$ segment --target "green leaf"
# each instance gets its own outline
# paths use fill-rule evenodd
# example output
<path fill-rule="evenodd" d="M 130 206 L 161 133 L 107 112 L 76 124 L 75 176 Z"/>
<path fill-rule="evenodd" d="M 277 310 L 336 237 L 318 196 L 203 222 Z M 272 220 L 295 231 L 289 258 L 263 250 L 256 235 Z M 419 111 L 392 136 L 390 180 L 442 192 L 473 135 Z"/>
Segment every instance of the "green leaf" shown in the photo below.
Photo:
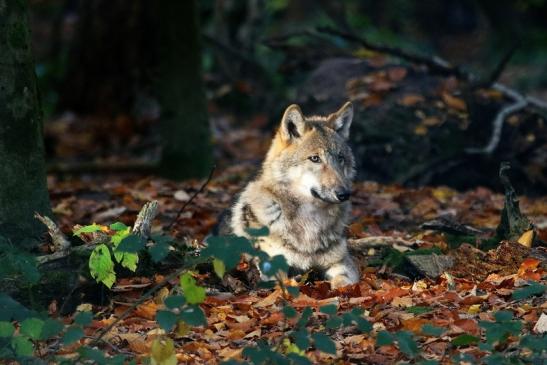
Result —
<path fill-rule="evenodd" d="M 137 235 L 133 234 L 129 234 L 121 240 L 120 244 L 115 249 L 120 252 L 131 253 L 136 253 L 143 249 L 145 244 L 145 240 L 141 237 Z"/>
<path fill-rule="evenodd" d="M 121 222 L 116 222 L 112 224 L 109 227 L 111 230 L 118 231 L 128 230 L 129 228 L 128 226 Z"/>
<path fill-rule="evenodd" d="M 494 313 L 494 317 L 496 322 L 504 322 L 511 321 L 513 318 L 513 313 L 510 311 L 499 311 Z"/>
<path fill-rule="evenodd" d="M 73 232 L 75 233 L 72 233 L 76 236 L 78 236 L 82 234 L 83 233 L 91 233 L 101 231 L 102 227 L 102 226 L 95 223 L 94 223 L 91 225 L 84 226 Z"/>
<path fill-rule="evenodd" d="M 235 236 L 231 235 L 232 236 L 212 236 L 207 239 L 207 247 L 200 253 L 204 257 L 213 257 L 223 261 L 227 270 L 230 270 L 238 264 L 243 253 L 247 253 L 254 256 L 256 252 L 248 238 Z"/>
<path fill-rule="evenodd" d="M 63 336 L 62 341 L 63 345 L 69 345 L 76 342 L 80 340 L 84 335 L 83 329 L 79 326 L 70 326 L 67 330 Z"/>
<path fill-rule="evenodd" d="M 154 263 L 157 263 L 161 261 L 168 255 L 170 248 L 170 244 L 165 242 L 160 242 L 156 241 L 152 246 L 148 247 L 148 251 Z"/>
<path fill-rule="evenodd" d="M 204 288 L 197 285 L 195 280 L 188 271 L 180 277 L 180 285 L 184 293 L 186 301 L 190 304 L 197 304 L 202 303 L 205 299 L 206 293 Z"/>
<path fill-rule="evenodd" d="M 173 295 L 175 296 L 169 296 L 164 300 L 164 304 L 165 304 L 167 308 L 172 309 L 179 308 L 183 306 L 186 302 L 185 298 L 183 296 L 177 295 Z"/>
<path fill-rule="evenodd" d="M 13 337 L 11 341 L 11 345 L 14 349 L 17 356 L 32 356 L 33 354 L 33 345 L 31 341 L 26 337 L 24 336 L 15 336 L 17 337 Z"/>
<path fill-rule="evenodd" d="M 40 340 L 45 340 L 57 335 L 64 329 L 64 324 L 60 321 L 52 318 L 48 318 L 44 323 L 42 330 L 39 337 Z"/>
<path fill-rule="evenodd" d="M 312 364 L 310 360 L 306 357 L 303 355 L 301 355 L 293 352 L 288 354 L 287 353 L 287 358 L 290 359 L 292 364 L 299 365 L 310 365 Z"/>
<path fill-rule="evenodd" d="M 310 307 L 305 307 L 304 310 L 303 310 L 300 318 L 296 324 L 297 329 L 306 325 L 309 319 L 313 313 Z"/>
<path fill-rule="evenodd" d="M 327 320 L 325 324 L 326 328 L 330 329 L 334 329 L 339 328 L 342 324 L 342 318 L 336 316 L 332 316 Z"/>
<path fill-rule="evenodd" d="M 182 310 L 179 316 L 181 320 L 192 326 L 207 325 L 207 320 L 203 312 L 199 306 L 192 305 L 187 307 Z"/>
<path fill-rule="evenodd" d="M 177 315 L 173 312 L 164 310 L 161 310 L 157 312 L 156 316 L 156 320 L 160 327 L 166 331 L 171 331 L 178 319 Z"/>
<path fill-rule="evenodd" d="M 134 253 L 122 252 L 117 251 L 114 251 L 114 255 L 117 262 L 119 263 L 124 267 L 134 272 L 136 271 L 139 258 L 138 254 Z"/>
<path fill-rule="evenodd" d="M 12 323 L 5 321 L 1 321 L 0 324 L 0 337 L 12 337 L 13 334 L 15 330 L 14 325 L 13 327 Z"/>
<path fill-rule="evenodd" d="M 545 339 L 545 337 L 529 335 L 526 335 L 521 338 L 520 342 L 520 346 L 523 347 L 527 348 L 535 352 L 540 353 L 543 351 L 547 351 L 547 342 Z"/>
<path fill-rule="evenodd" d="M 537 295 L 542 295 L 546 290 L 547 286 L 534 282 L 528 286 L 521 289 L 515 290 L 512 295 L 512 299 L 517 300 L 525 299 L 526 298 Z"/>
<path fill-rule="evenodd" d="M 101 244 L 96 247 L 91 254 L 89 260 L 90 275 L 98 282 L 101 282 L 109 288 L 111 288 L 114 283 L 116 279 L 116 275 L 114 271 L 114 264 L 111 257 L 110 252 L 108 248 L 105 244 Z"/>
<path fill-rule="evenodd" d="M 213 261 L 213 266 L 214 270 L 218 277 L 222 279 L 224 276 L 226 269 L 226 268 L 223 261 L 219 259 L 215 258 Z"/>
<path fill-rule="evenodd" d="M 329 304 L 331 305 L 326 305 L 319 308 L 320 312 L 330 315 L 333 315 L 337 313 L 337 306 L 333 304 Z"/>
<path fill-rule="evenodd" d="M 336 347 L 334 342 L 326 335 L 322 333 L 315 333 L 311 336 L 314 342 L 314 346 L 319 350 L 325 352 L 325 353 L 336 354 Z"/>
<path fill-rule="evenodd" d="M 376 344 L 378 346 L 383 346 L 393 344 L 394 340 L 392 335 L 389 332 L 385 331 L 381 331 L 377 333 Z"/>
<path fill-rule="evenodd" d="M 250 236 L 255 237 L 260 237 L 267 236 L 269 235 L 269 231 L 268 227 L 264 226 L 262 227 L 257 229 L 255 228 L 247 228 L 246 231 Z"/>
<path fill-rule="evenodd" d="M 83 359 L 90 360 L 91 360 L 93 364 L 102 365 L 106 365 L 107 363 L 105 356 L 103 352 L 99 350 L 84 346 L 82 347 L 81 347 L 77 350 L 80 355 Z"/>
<path fill-rule="evenodd" d="M 266 261 L 261 261 L 260 264 L 261 271 L 268 276 L 274 276 L 280 271 L 284 272 L 288 272 L 289 267 L 286 261 L 286 258 L 282 255 L 277 255 Z"/>
<path fill-rule="evenodd" d="M 298 287 L 296 286 L 287 286 L 286 288 L 290 295 L 294 297 L 297 297 L 300 293 L 300 291 Z"/>
<path fill-rule="evenodd" d="M 412 313 L 418 315 L 430 312 L 432 310 L 430 307 L 422 306 L 412 306 L 412 307 L 405 308 L 407 312 Z"/>
<path fill-rule="evenodd" d="M 457 346 L 466 346 L 473 345 L 478 343 L 480 339 L 478 337 L 467 334 L 463 334 L 458 336 L 451 341 L 452 345 Z"/>
<path fill-rule="evenodd" d="M 400 351 L 407 355 L 408 357 L 412 358 L 416 357 L 419 353 L 418 347 L 416 342 L 413 338 L 411 333 L 407 331 L 400 331 L 394 334 L 394 336 L 398 343 Z"/>
<path fill-rule="evenodd" d="M 7 321 L 16 320 L 21 321 L 32 315 L 32 312 L 15 300 L 6 294 L 4 293 L 0 293 L 0 321 Z"/>
<path fill-rule="evenodd" d="M 79 325 L 84 326 L 89 325 L 92 321 L 93 317 L 93 313 L 89 311 L 81 311 L 83 312 L 79 312 L 76 314 L 74 322 Z"/>
<path fill-rule="evenodd" d="M 431 324 L 425 324 L 424 326 L 423 324 L 421 331 L 424 335 L 428 336 L 437 337 L 441 336 L 444 331 L 444 329 L 440 327 L 435 326 Z"/>
<path fill-rule="evenodd" d="M 21 323 L 21 325 L 20 329 L 21 333 L 33 339 L 38 339 L 40 336 L 44 323 L 43 321 L 37 318 L 28 318 Z"/>
<path fill-rule="evenodd" d="M 308 331 L 304 328 L 301 328 L 301 329 L 293 333 L 294 342 L 300 349 L 305 351 L 309 346 L 310 344 Z"/>
<path fill-rule="evenodd" d="M 287 305 L 285 306 L 284 306 L 282 310 L 286 318 L 293 318 L 297 316 L 298 313 L 297 312 L 292 306 Z"/>

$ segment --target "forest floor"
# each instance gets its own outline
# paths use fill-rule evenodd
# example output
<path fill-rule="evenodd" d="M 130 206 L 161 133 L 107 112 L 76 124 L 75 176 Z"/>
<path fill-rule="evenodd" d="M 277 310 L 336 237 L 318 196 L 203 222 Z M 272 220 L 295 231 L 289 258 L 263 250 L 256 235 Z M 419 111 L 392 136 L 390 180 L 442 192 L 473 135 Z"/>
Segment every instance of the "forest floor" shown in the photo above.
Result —
<path fill-rule="evenodd" d="M 456 264 L 435 280 L 408 271 L 406 262 L 394 260 L 397 271 L 377 249 L 371 249 L 360 255 L 361 281 L 355 285 L 332 291 L 325 281 L 291 282 L 299 286 L 300 296 L 286 296 L 281 289 L 260 289 L 244 286 L 234 290 L 217 286 L 208 290 L 208 296 L 201 306 L 207 317 L 207 326 L 180 329 L 168 335 L 174 339 L 177 362 L 212 364 L 229 359 L 242 359 L 243 348 L 254 345 L 260 339 L 276 344 L 293 328 L 295 320 L 284 317 L 282 309 L 288 303 L 299 311 L 306 307 L 314 309 L 307 326 L 311 332 L 327 333 L 336 345 L 336 355 L 312 349 L 303 352 L 314 363 L 364 363 L 387 364 L 414 357 L 447 363 L 455 353 L 467 353 L 479 359 L 487 353 L 477 345 L 485 331 L 480 325 L 481 321 L 493 321 L 495 312 L 508 309 L 522 325 L 521 334 L 545 331 L 547 304 L 544 295 L 515 299 L 514 292 L 525 291 L 530 280 L 546 284 L 545 250 L 528 248 L 518 243 L 505 242 L 485 253 L 477 249 L 478 242 L 493 236 L 504 204 L 503 196 L 481 187 L 462 193 L 443 186 L 411 189 L 395 185 L 382 185 L 372 182 L 358 182 L 354 185 L 352 223 L 348 228 L 348 236 L 355 239 L 382 236 L 404 239 L 416 248 L 437 248 L 454 259 Z M 166 232 L 181 206 L 199 189 L 203 181 L 175 182 L 154 177 L 94 177 L 73 179 L 49 176 L 52 203 L 62 231 L 70 236 L 74 226 L 95 223 L 107 225 L 118 220 L 131 226 L 142 206 L 151 199 L 159 201 L 159 213 L 151 228 L 172 235 L 192 249 L 201 248 L 204 237 L 211 231 L 223 209 L 227 208 L 254 168 L 251 164 L 239 164 L 216 172 L 213 179 L 182 213 L 170 232 Z M 150 355 L 153 340 L 164 333 L 155 321 L 156 312 L 163 308 L 162 299 L 178 281 L 174 280 L 171 285 L 137 307 L 130 316 L 118 322 L 98 347 L 108 354 L 127 354 L 141 360 Z M 53 351 L 67 358 L 75 357 L 77 348 L 87 343 L 147 290 L 169 274 L 168 270 L 154 275 L 119 278 L 113 287 L 106 305 L 83 302 L 79 308 L 93 309 L 94 317 L 90 325 L 85 328 L 86 337 L 73 345 L 56 347 L 46 344 L 41 348 L 44 355 Z M 339 314 L 357 307 L 363 309 L 365 318 L 373 325 L 371 333 L 362 333 L 354 326 L 329 329 L 324 326 L 328 315 L 319 310 L 326 305 L 335 305 Z M 521 197 L 521 211 L 535 224 L 538 237 L 547 242 L 547 197 L 531 198 Z M 440 217 L 482 230 L 477 237 L 460 236 L 422 228 L 420 224 Z M 403 338 L 396 343 L 378 345 L 378 333 L 384 330 L 391 332 L 403 330 L 412 333 L 421 349 L 419 356 L 411 343 L 405 350 Z M 518 346 L 518 337 L 510 335 L 499 350 L 509 355 L 527 351 Z M 199 271 L 194 277 L 206 287 L 215 273 Z M 49 312 L 54 315 L 62 303 L 51 303 Z M 236 270 L 247 272 L 250 266 L 241 263 Z M 66 324 L 73 322 L 73 315 L 62 318 Z"/>

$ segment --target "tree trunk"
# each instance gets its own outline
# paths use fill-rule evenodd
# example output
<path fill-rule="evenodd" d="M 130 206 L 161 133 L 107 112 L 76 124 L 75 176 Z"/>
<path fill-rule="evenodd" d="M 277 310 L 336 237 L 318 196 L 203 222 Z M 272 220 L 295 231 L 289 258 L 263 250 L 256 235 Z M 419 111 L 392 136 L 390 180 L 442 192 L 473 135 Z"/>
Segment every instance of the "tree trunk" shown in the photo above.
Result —
<path fill-rule="evenodd" d="M 161 1 L 157 3 L 159 25 L 158 36 L 158 68 L 157 93 L 162 110 L 161 117 L 161 129 L 163 145 L 163 150 L 160 171 L 164 176 L 175 178 L 200 177 L 207 175 L 211 168 L 212 159 L 210 135 L 201 67 L 201 53 L 197 6 L 197 0 L 187 0 L 183 1 Z"/>
<path fill-rule="evenodd" d="M 34 62 L 31 50 L 27 6 L 26 1 L 14 0 L 0 2 L 0 182 L 0 243 L 3 238 L 23 248 L 32 248 L 46 228 L 33 217 L 35 211 L 51 217 L 51 211 L 46 181 L 44 158 L 42 115 L 34 70 Z"/>

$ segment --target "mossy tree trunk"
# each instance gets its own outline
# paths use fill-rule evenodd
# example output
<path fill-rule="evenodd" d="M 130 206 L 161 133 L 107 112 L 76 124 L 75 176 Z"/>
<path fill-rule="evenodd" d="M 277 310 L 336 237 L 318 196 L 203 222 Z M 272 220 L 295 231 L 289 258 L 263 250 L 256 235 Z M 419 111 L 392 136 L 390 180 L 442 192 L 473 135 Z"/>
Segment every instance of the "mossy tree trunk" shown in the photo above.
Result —
<path fill-rule="evenodd" d="M 6 0 L 0 2 L 0 240 L 7 239 L 20 247 L 30 249 L 35 245 L 44 230 L 44 226 L 33 217 L 34 211 L 51 216 L 51 211 L 46 181 L 44 158 L 42 115 L 36 83 L 30 40 L 27 5 L 26 1 L 18 0 Z"/>
<path fill-rule="evenodd" d="M 159 70 L 157 84 L 157 93 L 162 110 L 161 117 L 161 125 L 163 145 L 163 150 L 160 171 L 164 176 L 175 178 L 200 177 L 207 175 L 211 168 L 212 160 L 210 134 L 205 95 L 202 76 L 200 35 L 197 0 L 186 0 L 184 1 L 157 1 L 158 19 L 158 52 Z"/>

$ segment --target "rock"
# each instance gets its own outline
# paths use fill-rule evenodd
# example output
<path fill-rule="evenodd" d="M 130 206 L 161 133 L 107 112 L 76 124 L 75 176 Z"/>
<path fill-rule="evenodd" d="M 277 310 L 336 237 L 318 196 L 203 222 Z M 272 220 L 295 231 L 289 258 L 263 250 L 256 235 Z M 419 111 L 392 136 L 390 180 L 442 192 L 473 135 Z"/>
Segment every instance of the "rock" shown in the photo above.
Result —
<path fill-rule="evenodd" d="M 432 254 L 430 255 L 411 255 L 406 257 L 409 263 L 421 274 L 429 278 L 434 279 L 438 278 L 444 272 L 450 269 L 454 264 L 454 260 L 451 256 L 443 255 Z"/>

